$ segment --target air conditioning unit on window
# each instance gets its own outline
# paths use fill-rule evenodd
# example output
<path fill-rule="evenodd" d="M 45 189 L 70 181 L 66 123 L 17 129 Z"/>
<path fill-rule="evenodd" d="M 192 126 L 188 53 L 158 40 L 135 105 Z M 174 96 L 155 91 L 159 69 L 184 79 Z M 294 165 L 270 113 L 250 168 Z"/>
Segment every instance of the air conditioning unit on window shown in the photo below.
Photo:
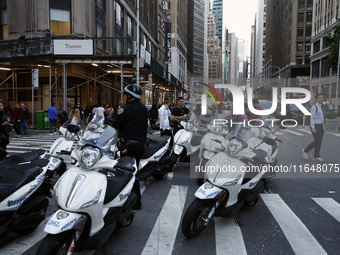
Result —
<path fill-rule="evenodd" d="M 162 6 L 163 4 L 163 9 L 164 11 L 169 10 L 169 3 L 165 1 L 163 1 Z"/>

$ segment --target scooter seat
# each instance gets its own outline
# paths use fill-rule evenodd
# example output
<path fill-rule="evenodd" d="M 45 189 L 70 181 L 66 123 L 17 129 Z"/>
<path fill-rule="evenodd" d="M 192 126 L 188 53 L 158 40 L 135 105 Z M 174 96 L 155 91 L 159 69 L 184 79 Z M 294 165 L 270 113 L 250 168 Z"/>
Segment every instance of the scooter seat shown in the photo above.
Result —
<path fill-rule="evenodd" d="M 129 156 L 124 156 L 126 157 L 123 157 L 119 159 L 117 164 L 116 167 L 121 169 L 134 172 L 135 169 L 133 165 L 135 163 L 135 159 L 134 158 Z"/>
<path fill-rule="evenodd" d="M 263 150 L 261 149 L 257 149 L 253 151 L 255 152 L 253 153 L 256 153 L 256 155 L 254 159 L 260 162 L 265 164 L 267 163 L 266 160 L 267 153 Z"/>
<path fill-rule="evenodd" d="M 0 165 L 6 165 L 18 163 L 29 162 L 33 160 L 38 159 L 40 156 L 41 155 L 45 153 L 46 151 L 42 149 L 37 149 L 39 150 L 34 150 L 26 153 L 22 153 L 14 155 L 12 155 L 3 160 Z"/>
<path fill-rule="evenodd" d="M 195 133 L 192 137 L 190 143 L 193 146 L 199 146 L 202 140 L 202 139 L 206 133 L 204 132 L 199 132 L 199 131 Z"/>
<path fill-rule="evenodd" d="M 165 146 L 169 138 L 169 136 L 163 136 L 158 139 L 160 140 L 149 140 L 149 144 L 147 145 L 144 153 L 142 157 L 142 159 L 146 159 L 151 157 L 154 154 L 160 149 Z"/>
<path fill-rule="evenodd" d="M 104 173 L 107 177 L 107 187 L 104 200 L 104 204 L 106 204 L 112 201 L 118 194 L 123 197 L 120 197 L 121 201 L 124 197 L 124 196 L 128 196 L 128 194 L 119 194 L 131 179 L 133 177 L 133 173 L 127 171 L 109 170 L 106 169 L 99 172 Z M 111 174 L 107 175 L 109 171 Z"/>
<path fill-rule="evenodd" d="M 7 197 L 12 193 L 21 187 L 35 179 L 36 176 L 40 174 L 40 169 L 37 165 L 31 164 L 22 164 L 24 165 L 10 166 L 9 166 L 5 168 L 1 168 L 0 171 L 0 201 L 1 201 Z"/>

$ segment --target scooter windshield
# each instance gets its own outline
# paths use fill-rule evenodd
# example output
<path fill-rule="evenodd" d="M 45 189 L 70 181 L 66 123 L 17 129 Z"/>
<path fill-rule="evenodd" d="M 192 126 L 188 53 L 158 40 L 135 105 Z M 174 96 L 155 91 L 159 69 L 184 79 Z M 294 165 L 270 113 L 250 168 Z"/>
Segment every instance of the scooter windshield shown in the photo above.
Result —
<path fill-rule="evenodd" d="M 95 115 L 91 121 L 88 125 L 84 133 L 84 135 L 80 144 L 81 148 L 87 144 L 105 151 L 109 150 L 111 145 L 117 144 L 118 135 L 116 130 L 110 126 L 105 124 L 104 123 L 105 119 L 103 115 L 98 114 L 100 115 L 95 114 Z"/>

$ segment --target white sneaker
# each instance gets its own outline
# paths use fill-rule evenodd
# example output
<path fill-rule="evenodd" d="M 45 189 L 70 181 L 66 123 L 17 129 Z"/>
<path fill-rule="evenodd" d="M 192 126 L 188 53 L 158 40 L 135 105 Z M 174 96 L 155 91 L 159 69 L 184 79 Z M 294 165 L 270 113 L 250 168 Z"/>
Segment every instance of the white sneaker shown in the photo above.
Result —
<path fill-rule="evenodd" d="M 319 157 L 317 158 L 312 159 L 317 162 L 324 162 L 324 159 L 323 159 Z"/>
<path fill-rule="evenodd" d="M 53 135 L 53 133 L 50 133 L 50 135 Z"/>
<path fill-rule="evenodd" d="M 309 160 L 308 153 L 303 150 L 305 149 L 302 149 L 302 154 L 304 159 L 308 160 L 308 158 Z"/>

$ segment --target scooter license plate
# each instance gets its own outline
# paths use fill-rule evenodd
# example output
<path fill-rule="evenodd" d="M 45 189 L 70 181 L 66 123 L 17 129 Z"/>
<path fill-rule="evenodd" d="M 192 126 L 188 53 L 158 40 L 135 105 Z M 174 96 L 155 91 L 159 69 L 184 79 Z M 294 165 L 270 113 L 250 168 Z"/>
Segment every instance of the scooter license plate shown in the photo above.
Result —
<path fill-rule="evenodd" d="M 182 152 L 184 148 L 181 146 L 175 145 L 174 152 L 176 155 L 180 155 Z"/>
<path fill-rule="evenodd" d="M 56 158 L 52 157 L 54 158 L 51 158 L 49 163 L 48 166 L 48 170 L 53 170 L 57 168 L 60 164 L 62 161 L 61 159 Z"/>

